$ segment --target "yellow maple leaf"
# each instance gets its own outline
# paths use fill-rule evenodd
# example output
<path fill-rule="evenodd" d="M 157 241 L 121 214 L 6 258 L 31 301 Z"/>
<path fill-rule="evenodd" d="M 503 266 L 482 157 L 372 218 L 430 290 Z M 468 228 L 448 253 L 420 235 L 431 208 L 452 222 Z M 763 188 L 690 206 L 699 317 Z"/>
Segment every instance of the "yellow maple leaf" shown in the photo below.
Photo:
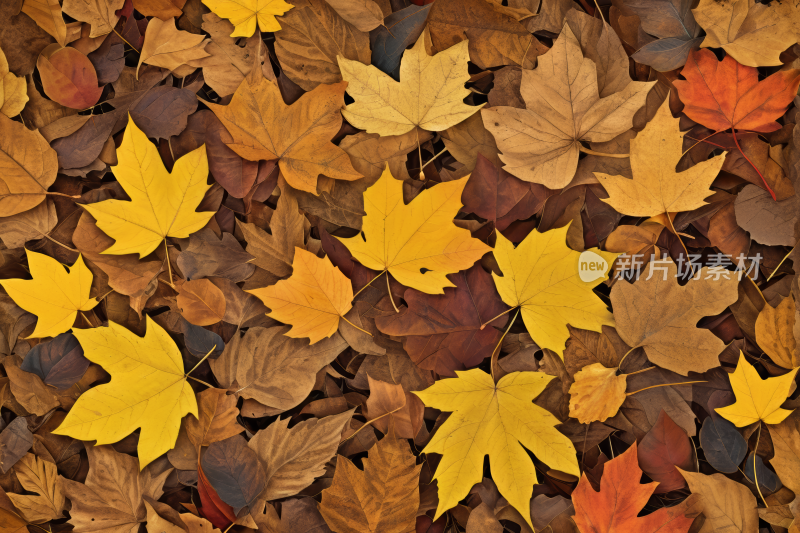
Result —
<path fill-rule="evenodd" d="M 221 18 L 229 19 L 235 28 L 230 37 L 250 37 L 255 33 L 257 24 L 261 32 L 275 32 L 280 30 L 281 26 L 275 17 L 277 15 L 282 15 L 294 7 L 283 0 L 202 0 L 205 5 Z"/>
<path fill-rule="evenodd" d="M 176 161 L 171 174 L 166 170 L 157 149 L 129 116 L 122 143 L 117 150 L 118 165 L 113 168 L 115 177 L 132 201 L 108 200 L 83 206 L 97 221 L 97 226 L 117 242 L 101 253 L 120 255 L 139 252 L 140 259 L 155 250 L 166 237 L 186 238 L 206 225 L 215 212 L 195 212 L 208 189 L 208 166 L 205 144 L 190 152 Z"/>
<path fill-rule="evenodd" d="M 292 265 L 293 273 L 288 279 L 280 281 L 272 286 L 246 291 L 258 297 L 272 311 L 267 315 L 276 320 L 293 326 L 285 335 L 294 338 L 308 337 L 313 344 L 334 334 L 338 330 L 339 321 L 352 307 L 353 294 L 351 282 L 338 268 L 333 265 L 328 257 L 321 258 L 296 246 Z"/>
<path fill-rule="evenodd" d="M 0 284 L 19 307 L 38 316 L 38 320 L 35 329 L 28 338 L 54 337 L 69 330 L 75 321 L 78 311 L 89 311 L 98 304 L 97 299 L 89 297 L 93 277 L 91 271 L 87 268 L 81 254 L 68 271 L 63 265 L 53 258 L 26 249 L 30 273 L 33 279 L 29 280 L 15 279 L 1 280 Z"/>
<path fill-rule="evenodd" d="M 164 329 L 147 316 L 145 337 L 140 337 L 119 324 L 109 321 L 110 326 L 74 331 L 87 359 L 103 367 L 112 377 L 110 383 L 93 387 L 82 394 L 59 427 L 53 433 L 87 441 L 95 440 L 97 445 L 110 444 L 119 441 L 141 427 L 138 445 L 139 464 L 142 468 L 174 447 L 183 416 L 190 413 L 197 417 L 198 411 L 194 393 L 187 381 L 180 350 Z"/>
<path fill-rule="evenodd" d="M 679 119 L 673 118 L 669 108 L 669 98 L 667 98 L 654 117 L 636 137 L 630 141 L 630 160 L 633 176 L 632 180 L 622 176 L 612 176 L 598 172 L 594 173 L 610 197 L 602 200 L 619 212 L 627 215 L 650 217 L 662 214 L 694 210 L 706 204 L 705 199 L 713 193 L 709 188 L 725 162 L 725 153 L 701 162 L 682 172 L 674 171 L 683 154 L 683 134 L 679 128 Z"/>
<path fill-rule="evenodd" d="M 591 290 L 608 278 L 609 266 L 619 255 L 594 248 L 584 251 L 595 265 L 597 278 L 590 281 L 583 281 L 580 276 L 581 253 L 566 247 L 567 226 L 540 233 L 534 229 L 517 247 L 498 232 L 494 254 L 503 276 L 493 275 L 496 287 L 503 301 L 511 307 L 520 307 L 524 323 L 533 340 L 541 347 L 554 351 L 562 357 L 569 331 L 567 325 L 586 330 L 600 332 L 603 325 L 614 326 L 614 319 L 604 303 Z"/>
<path fill-rule="evenodd" d="M 769 378 L 762 380 L 756 369 L 748 362 L 740 350 L 740 357 L 735 372 L 729 375 L 732 388 L 737 401 L 731 405 L 715 409 L 717 413 L 734 424 L 738 427 L 743 427 L 761 420 L 768 424 L 779 424 L 793 411 L 780 408 L 789 395 L 789 389 L 799 368 L 797 368 L 781 376 Z"/>
<path fill-rule="evenodd" d="M 491 376 L 480 369 L 466 371 L 456 371 L 457 377 L 438 381 L 424 391 L 414 392 L 426 406 L 453 413 L 436 432 L 422 453 L 440 453 L 442 457 L 433 479 L 438 481 L 439 502 L 434 520 L 465 497 L 473 486 L 482 480 L 484 456 L 489 455 L 492 477 L 500 492 L 531 526 L 530 503 L 533 487 L 537 482 L 535 467 L 523 446 L 551 468 L 580 477 L 575 448 L 571 441 L 554 428 L 561 422 L 546 410 L 532 403 L 554 377 L 540 372 L 515 372 L 505 376 L 495 385 Z"/>
<path fill-rule="evenodd" d="M 400 83 L 374 66 L 337 56 L 343 80 L 348 81 L 347 92 L 355 99 L 354 103 L 346 106 L 341 113 L 354 127 L 384 136 L 399 135 L 412 131 L 416 126 L 429 131 L 441 131 L 459 123 L 475 113 L 483 106 L 468 106 L 462 100 L 471 93 L 463 86 L 470 78 L 467 64 L 469 60 L 468 41 L 464 40 L 433 56 L 428 56 L 423 44 L 428 31 L 424 31 L 412 48 L 404 52 L 400 67 Z"/>
<path fill-rule="evenodd" d="M 443 288 L 455 286 L 445 276 L 470 267 L 487 252 L 491 250 L 486 244 L 472 237 L 469 231 L 455 226 L 452 221 L 461 206 L 461 195 L 468 178 L 441 183 L 423 191 L 407 205 L 403 203 L 402 182 L 393 178 L 387 166 L 378 181 L 364 192 L 365 215 L 362 224 L 363 238 L 360 234 L 350 238 L 339 238 L 358 261 L 369 269 L 388 272 L 401 284 L 429 294 L 443 294 Z"/>

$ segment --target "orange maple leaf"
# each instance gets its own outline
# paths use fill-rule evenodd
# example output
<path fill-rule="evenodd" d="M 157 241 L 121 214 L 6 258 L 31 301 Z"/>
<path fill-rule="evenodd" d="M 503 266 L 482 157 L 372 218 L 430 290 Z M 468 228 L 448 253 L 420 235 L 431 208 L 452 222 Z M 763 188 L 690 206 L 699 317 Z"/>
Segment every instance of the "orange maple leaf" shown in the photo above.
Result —
<path fill-rule="evenodd" d="M 667 533 L 687 533 L 694 519 L 702 511 L 702 506 L 694 494 L 679 504 L 668 508 L 663 508 L 644 516 L 637 516 L 657 487 L 658 483 L 639 484 L 642 474 L 637 459 L 637 446 L 635 442 L 627 451 L 605 464 L 601 480 L 600 492 L 596 492 L 584 473 L 572 496 L 575 512 L 574 520 L 581 533 L 605 533 L 615 531 L 634 531 L 644 533 L 656 532 Z"/>

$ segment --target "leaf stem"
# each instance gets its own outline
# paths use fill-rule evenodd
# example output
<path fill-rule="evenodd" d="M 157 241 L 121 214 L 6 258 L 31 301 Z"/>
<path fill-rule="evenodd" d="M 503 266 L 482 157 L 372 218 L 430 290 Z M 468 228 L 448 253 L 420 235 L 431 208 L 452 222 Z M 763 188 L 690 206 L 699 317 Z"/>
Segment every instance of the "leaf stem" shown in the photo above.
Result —
<path fill-rule="evenodd" d="M 52 242 L 68 250 L 76 253 L 80 253 L 80 251 L 76 249 L 70 247 L 58 241 L 47 234 L 46 233 L 42 233 L 43 236 Z"/>
<path fill-rule="evenodd" d="M 689 267 L 692 268 L 692 264 L 690 259 L 688 250 L 686 246 L 683 241 L 678 234 L 671 217 L 670 218 L 669 212 L 666 212 L 665 215 L 672 231 L 676 235 L 686 254 L 686 260 Z"/>
<path fill-rule="evenodd" d="M 190 371 L 186 373 L 186 377 L 190 377 L 189 375 L 201 365 L 211 354 L 215 350 L 217 346 L 216 347 L 216 343 L 211 349 Z"/>
<path fill-rule="evenodd" d="M 388 272 L 387 273 L 386 277 L 387 283 L 387 290 L 390 301 L 396 313 L 400 313 L 397 307 L 394 302 L 391 291 L 390 282 Z"/>
<path fill-rule="evenodd" d="M 490 320 L 485 323 L 481 325 L 480 330 L 482 330 L 489 324 L 498 318 L 518 308 L 519 307 L 512 307 L 496 316 Z"/>
<path fill-rule="evenodd" d="M 404 405 L 397 408 L 393 410 L 383 414 L 373 419 L 367 421 L 352 434 L 341 442 L 340 445 L 345 442 L 351 439 L 361 431 L 365 427 L 384 417 L 392 414 L 396 412 L 405 407 L 405 403 Z"/>
<path fill-rule="evenodd" d="M 638 371 L 632 372 L 624 375 L 629 376 L 630 376 L 646 372 L 658 368 L 654 366 L 653 367 L 649 367 L 642 369 Z"/>
<path fill-rule="evenodd" d="M 698 381 L 691 381 L 675 383 L 659 384 L 643 388 L 626 394 L 628 396 L 647 390 L 660 387 L 669 386 L 673 386 L 689 384 L 698 383 L 704 383 L 708 381 L 703 380 Z"/>
<path fill-rule="evenodd" d="M 447 150 L 446 146 L 445 148 L 436 154 L 427 162 L 421 167 L 420 172 L 429 164 L 439 157 L 442 154 L 447 151 Z"/>
<path fill-rule="evenodd" d="M 140 54 L 140 51 L 128 41 L 119 33 L 114 29 L 113 28 L 114 33 L 122 40 L 127 44 L 135 51 Z"/>
<path fill-rule="evenodd" d="M 763 293 L 753 279 L 748 276 L 743 276 L 750 280 L 753 285 L 758 292 L 765 304 L 767 304 L 768 303 Z"/>
<path fill-rule="evenodd" d="M 621 359 L 618 365 L 618 368 L 621 369 L 621 367 L 624 361 L 631 352 L 635 350 L 638 346 L 632 348 L 625 353 Z"/>
<path fill-rule="evenodd" d="M 631 154 L 613 154 L 598 152 L 592 150 L 585 147 L 581 145 L 579 148 L 580 151 L 590 155 L 613 158 L 622 159 L 629 158 Z"/>
<path fill-rule="evenodd" d="M 344 316 L 341 316 L 342 319 L 356 329 L 370 336 L 374 336 L 372 334 L 365 330 L 359 327 L 354 324 Z"/>
<path fill-rule="evenodd" d="M 798 241 L 783 258 L 767 279 L 768 283 L 772 278 L 778 271 L 780 267 L 789 257 L 795 249 L 800 242 L 800 241 Z"/>
<path fill-rule="evenodd" d="M 44 195 L 63 197 L 73 199 L 77 199 L 81 198 L 81 195 L 69 195 L 62 193 L 57 192 L 45 191 Z"/>
<path fill-rule="evenodd" d="M 514 316 L 512 320 L 509 322 L 508 326 L 498 342 L 492 353 L 490 360 L 490 370 L 493 382 L 498 383 L 495 379 L 495 367 L 497 363 L 497 360 L 499 357 L 500 348 L 503 340 L 510 330 L 511 327 L 515 321 L 520 311 L 520 307 L 516 307 L 517 311 Z"/>
<path fill-rule="evenodd" d="M 758 169 L 754 164 L 743 151 L 738 142 L 736 135 L 735 128 L 731 129 L 733 136 L 734 142 L 742 155 L 757 173 L 762 180 L 767 190 L 770 194 L 773 200 L 777 202 L 776 196 L 774 192 L 769 185 L 764 177 Z"/>
<path fill-rule="evenodd" d="M 418 156 L 419 158 L 420 170 L 418 178 L 422 181 L 424 181 L 424 175 L 422 171 L 422 161 L 421 146 L 419 136 L 419 128 L 415 128 L 416 138 L 418 146 Z"/>
<path fill-rule="evenodd" d="M 369 282 L 356 292 L 354 296 L 352 301 L 355 301 L 355 298 L 364 290 L 371 285 L 373 281 L 374 281 L 383 274 L 387 272 L 388 271 L 384 270 L 371 279 Z"/>
<path fill-rule="evenodd" d="M 757 451 L 759 443 L 762 423 L 759 419 L 759 423 L 757 439 L 753 454 L 753 463 L 755 483 L 758 492 L 761 498 L 764 503 L 766 508 L 770 508 L 764 497 L 762 493 L 758 482 L 757 471 L 757 466 L 756 462 L 757 456 Z"/>
<path fill-rule="evenodd" d="M 169 278 L 169 284 L 173 289 L 177 290 L 173 283 L 173 279 L 172 275 L 171 266 L 168 248 L 167 240 L 165 237 L 164 241 L 166 257 L 166 261 L 168 266 Z"/>
<path fill-rule="evenodd" d="M 696 139 L 692 137 L 687 137 L 691 140 L 697 141 L 696 143 L 683 152 L 683 155 L 687 153 L 701 142 L 705 142 L 706 143 L 725 150 L 725 146 L 720 145 L 706 140 L 722 132 L 724 130 L 719 130 L 701 139 Z"/>
<path fill-rule="evenodd" d="M 201 380 L 196 378 L 192 376 L 185 376 L 189 379 L 191 379 L 206 386 L 210 388 L 215 388 L 214 386 Z"/>

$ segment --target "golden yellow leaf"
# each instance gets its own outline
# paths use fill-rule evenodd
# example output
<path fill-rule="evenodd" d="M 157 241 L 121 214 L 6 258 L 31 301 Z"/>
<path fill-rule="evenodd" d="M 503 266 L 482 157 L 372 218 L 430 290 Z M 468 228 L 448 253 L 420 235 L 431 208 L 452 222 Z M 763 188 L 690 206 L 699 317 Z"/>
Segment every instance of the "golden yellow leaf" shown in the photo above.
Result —
<path fill-rule="evenodd" d="M 774 308 L 767 303 L 758 315 L 755 325 L 756 340 L 765 353 L 779 366 L 789 369 L 800 366 L 800 354 L 797 350 L 797 342 L 794 335 L 794 330 L 796 317 L 795 300 L 791 293 Z"/>
<path fill-rule="evenodd" d="M 761 420 L 768 424 L 779 424 L 793 411 L 780 408 L 788 396 L 790 387 L 798 370 L 797 368 L 784 375 L 762 380 L 756 369 L 748 362 L 740 350 L 740 358 L 735 372 L 729 375 L 732 388 L 737 401 L 731 405 L 715 409 L 717 413 L 739 427 L 743 427 Z"/>
<path fill-rule="evenodd" d="M 781 65 L 780 54 L 798 41 L 792 27 L 790 2 L 763 4 L 754 0 L 701 0 L 698 6 L 692 10 L 695 20 L 706 32 L 706 36 L 700 47 L 722 48 L 739 63 L 752 67 Z"/>
<path fill-rule="evenodd" d="M 362 222 L 363 238 L 360 234 L 350 238 L 339 238 L 360 263 L 370 269 L 389 272 L 401 284 L 429 294 L 444 294 L 444 287 L 455 286 L 446 276 L 470 267 L 487 252 L 491 250 L 486 244 L 472 237 L 468 230 L 456 227 L 452 221 L 461 206 L 461 195 L 468 178 L 442 183 L 422 192 L 407 205 L 403 203 L 402 182 L 393 178 L 387 166 L 378 181 L 364 192 L 365 215 Z"/>
<path fill-rule="evenodd" d="M 376 67 L 338 56 L 338 60 L 343 79 L 348 82 L 347 91 L 356 101 L 341 111 L 344 116 L 354 127 L 384 136 L 405 134 L 417 126 L 428 131 L 441 131 L 457 124 L 477 112 L 482 106 L 468 106 L 462 100 L 471 93 L 463 86 L 470 78 L 467 64 L 469 60 L 468 41 L 463 41 L 433 56 L 428 56 L 424 44 L 427 34 L 425 30 L 412 48 L 405 51 L 401 60 L 399 83 Z"/>
<path fill-rule="evenodd" d="M 207 104 L 224 125 L 233 138 L 233 142 L 226 145 L 240 156 L 251 161 L 278 159 L 281 173 L 291 187 L 317 195 L 317 178 L 321 174 L 334 179 L 353 181 L 362 177 L 353 167 L 347 154 L 330 141 L 340 129 L 342 124 L 341 109 L 344 105 L 345 82 L 329 85 L 320 85 L 302 96 L 293 105 L 286 105 L 277 84 L 262 77 L 248 77 L 241 83 L 228 106 Z"/>
<path fill-rule="evenodd" d="M 38 319 L 35 329 L 29 338 L 54 337 L 69 330 L 75 321 L 78 311 L 88 311 L 94 308 L 98 303 L 95 298 L 89 297 L 93 277 L 80 254 L 67 273 L 65 266 L 49 256 L 26 250 L 30 272 L 33 279 L 29 280 L 15 279 L 1 280 L 0 284 L 19 307 L 36 315 Z"/>
<path fill-rule="evenodd" d="M 26 81 L 24 77 L 19 77 L 10 72 L 8 63 L 4 52 L 0 48 L 0 113 L 4 114 L 9 117 L 14 117 L 22 111 L 28 101 Z"/>
<path fill-rule="evenodd" d="M 679 129 L 679 119 L 673 118 L 669 108 L 669 98 L 667 98 L 654 117 L 638 135 L 630 141 L 631 151 L 630 160 L 633 176 L 632 180 L 622 176 L 612 176 L 602 173 L 594 173 L 611 197 L 602 200 L 624 215 L 651 217 L 660 214 L 694 210 L 706 204 L 705 199 L 713 193 L 709 188 L 721 169 L 725 159 L 725 153 L 701 162 L 682 172 L 676 172 L 675 168 L 683 153 L 682 143 L 684 134 Z"/>
<path fill-rule="evenodd" d="M 338 267 L 334 267 L 329 258 L 321 258 L 296 246 L 292 266 L 293 272 L 291 277 L 272 286 L 246 291 L 258 297 L 272 311 L 267 315 L 276 320 L 293 326 L 285 335 L 294 338 L 310 338 L 310 345 L 331 336 L 337 331 L 340 319 L 352 308 L 353 292 L 350 280 L 342 274 Z"/>
<path fill-rule="evenodd" d="M 610 266 L 618 255 L 593 248 L 583 253 L 593 255 L 590 262 L 600 267 L 594 280 L 587 282 L 581 281 L 579 259 L 582 254 L 569 248 L 565 245 L 569 225 L 541 233 L 534 229 L 517 247 L 498 232 L 494 254 L 503 276 L 493 274 L 494 282 L 502 299 L 508 306 L 521 307 L 521 313 L 528 332 L 538 345 L 558 353 L 562 358 L 566 342 L 570 335 L 567 325 L 586 330 L 600 332 L 603 325 L 614 326 L 614 320 L 605 303 L 594 294 L 592 289 L 607 279 Z"/>
<path fill-rule="evenodd" d="M 257 24 L 261 32 L 275 32 L 280 30 L 281 26 L 276 19 L 275 15 L 282 15 L 294 7 L 283 0 L 202 0 L 205 5 L 221 18 L 229 19 L 234 26 L 234 30 L 230 37 L 250 37 L 255 33 Z"/>
<path fill-rule="evenodd" d="M 108 327 L 74 331 L 87 359 L 103 367 L 112 377 L 111 382 L 91 388 L 80 396 L 61 424 L 53 433 L 87 441 L 95 441 L 99 445 L 117 442 L 141 427 L 138 448 L 140 469 L 174 447 L 183 416 L 190 413 L 198 417 L 198 410 L 194 393 L 187 381 L 180 351 L 166 331 L 148 316 L 146 320 L 146 332 L 143 338 L 110 320 Z"/>
<path fill-rule="evenodd" d="M 484 109 L 481 113 L 486 127 L 493 135 L 501 152 L 500 158 L 505 164 L 504 169 L 523 180 L 542 184 L 551 189 L 562 189 L 575 177 L 582 141 L 599 142 L 609 141 L 631 129 L 634 115 L 646 102 L 647 95 L 655 82 L 629 82 L 620 90 L 603 98 L 599 96 L 597 69 L 594 61 L 583 55 L 580 43 L 569 25 L 564 23 L 561 33 L 550 50 L 538 58 L 538 66 L 535 70 L 522 69 L 520 92 L 526 108 L 499 106 Z"/>
<path fill-rule="evenodd" d="M 465 497 L 473 486 L 483 480 L 483 459 L 489 455 L 493 479 L 503 497 L 531 524 L 530 503 L 533 487 L 537 482 L 535 467 L 525 448 L 551 468 L 576 476 L 580 475 L 574 446 L 569 439 L 554 428 L 561 423 L 555 416 L 532 402 L 554 377 L 540 372 L 516 372 L 506 375 L 495 384 L 491 376 L 480 369 L 456 371 L 457 377 L 438 381 L 424 391 L 414 392 L 426 406 L 452 413 L 424 449 L 422 453 L 440 453 L 442 457 L 433 479 L 438 481 L 438 493 L 439 501 L 434 520 Z"/>
<path fill-rule="evenodd" d="M 155 250 L 166 237 L 185 238 L 204 227 L 215 212 L 195 212 L 207 190 L 208 168 L 205 144 L 190 152 L 176 161 L 171 174 L 166 170 L 157 149 L 129 116 L 128 123 L 121 145 L 117 150 L 118 165 L 113 167 L 115 177 L 132 201 L 108 200 L 82 206 L 97 220 L 97 226 L 117 242 L 101 253 L 119 255 L 139 252 L 140 259 Z"/>
<path fill-rule="evenodd" d="M 625 374 L 617 375 L 618 368 L 607 368 L 598 362 L 587 366 L 574 375 L 574 380 L 569 390 L 570 394 L 569 413 L 570 417 L 575 418 L 582 424 L 587 424 L 595 421 L 602 422 L 608 418 L 616 415 L 626 396 L 627 383 Z"/>

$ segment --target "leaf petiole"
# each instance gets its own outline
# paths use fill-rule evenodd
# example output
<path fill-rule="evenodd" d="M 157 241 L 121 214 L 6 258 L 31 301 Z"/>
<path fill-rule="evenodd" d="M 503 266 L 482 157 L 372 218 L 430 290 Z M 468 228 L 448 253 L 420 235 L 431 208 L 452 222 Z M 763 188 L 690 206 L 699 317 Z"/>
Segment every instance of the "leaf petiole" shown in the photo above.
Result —
<path fill-rule="evenodd" d="M 211 349 L 190 371 L 185 374 L 186 377 L 190 377 L 190 374 L 204 362 L 211 354 L 215 350 L 217 346 L 216 347 L 216 343 Z"/>
<path fill-rule="evenodd" d="M 626 393 L 626 396 L 630 396 L 639 392 L 655 388 L 667 386 L 673 386 L 690 384 L 697 383 L 704 383 L 708 381 L 703 380 L 698 381 L 691 381 L 675 383 L 659 384 L 643 388 L 632 392 Z"/>

